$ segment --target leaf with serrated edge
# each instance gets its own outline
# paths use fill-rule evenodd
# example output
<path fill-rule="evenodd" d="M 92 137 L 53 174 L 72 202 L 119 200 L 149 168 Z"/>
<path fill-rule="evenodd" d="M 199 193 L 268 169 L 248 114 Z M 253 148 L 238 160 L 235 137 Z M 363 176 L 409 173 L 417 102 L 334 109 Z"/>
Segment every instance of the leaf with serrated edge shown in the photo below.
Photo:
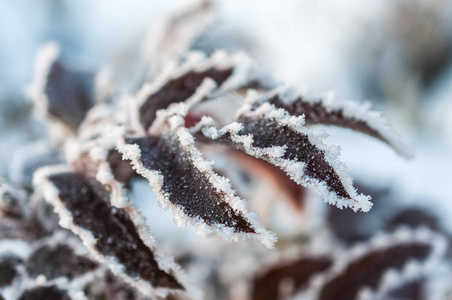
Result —
<path fill-rule="evenodd" d="M 310 288 L 306 294 L 309 299 L 336 299 L 338 294 L 345 299 L 355 299 L 360 289 L 366 287 L 375 289 L 387 274 L 396 270 L 401 270 L 409 265 L 410 261 L 414 261 L 420 264 L 429 264 L 444 258 L 446 251 L 446 241 L 444 237 L 425 228 L 414 230 L 406 228 L 401 228 L 394 233 L 377 235 L 371 240 L 366 243 L 358 245 L 336 257 L 332 267 L 326 272 L 315 277 L 312 281 Z"/>
<path fill-rule="evenodd" d="M 136 101 L 131 103 L 131 111 L 132 115 L 139 114 L 131 120 L 138 120 L 139 124 L 134 124 L 137 129 L 141 128 L 147 131 L 154 122 L 157 116 L 157 111 L 168 108 L 171 104 L 187 101 L 193 96 L 205 79 L 210 78 L 218 87 L 214 92 L 219 93 L 234 89 L 248 82 L 253 76 L 252 62 L 247 55 L 242 52 L 230 55 L 223 51 L 217 51 L 208 58 L 199 53 L 188 53 L 186 62 L 179 67 L 174 66 L 168 69 L 158 78 L 151 84 L 145 84 L 140 92 L 138 93 Z"/>
<path fill-rule="evenodd" d="M 307 256 L 291 261 L 283 261 L 266 268 L 265 272 L 261 272 L 253 279 L 252 300 L 278 299 L 280 289 L 284 282 L 290 282 L 291 285 L 290 294 L 284 296 L 291 296 L 306 285 L 314 274 L 325 271 L 327 269 L 331 266 L 332 262 L 331 258 L 324 256 Z"/>
<path fill-rule="evenodd" d="M 340 101 L 334 97 L 332 93 L 319 97 L 309 97 L 296 94 L 289 90 L 283 89 L 277 89 L 261 97 L 256 98 L 253 94 L 245 101 L 253 102 L 257 105 L 267 102 L 278 108 L 284 108 L 290 115 L 297 116 L 304 116 L 306 125 L 331 125 L 354 130 L 378 139 L 391 147 L 398 153 L 408 158 L 412 157 L 411 150 L 397 133 L 387 124 L 386 120 L 382 117 L 380 112 L 371 110 L 369 103 L 360 104 L 354 101 Z"/>
<path fill-rule="evenodd" d="M 370 197 L 358 195 L 352 183 L 352 179 L 347 175 L 345 167 L 338 159 L 339 155 L 338 151 L 323 144 L 323 136 L 312 130 L 305 127 L 303 117 L 291 116 L 283 109 L 277 109 L 269 103 L 264 103 L 256 109 L 251 110 L 251 106 L 246 104 L 240 111 L 239 120 L 220 129 L 215 128 L 212 118 L 205 117 L 195 126 L 191 130 L 200 141 L 214 141 L 234 147 L 254 157 L 263 159 L 285 171 L 293 181 L 308 188 L 328 202 L 342 208 L 350 207 L 354 210 L 368 211 L 371 207 Z"/>
<path fill-rule="evenodd" d="M 115 148 L 115 141 L 107 133 L 109 127 L 106 128 L 108 129 L 98 133 L 98 138 L 86 141 L 75 141 L 72 143 L 68 144 L 68 155 L 69 161 L 75 171 L 84 174 L 89 177 L 95 178 L 107 188 L 111 194 L 110 200 L 112 205 L 120 208 L 129 206 L 130 204 L 126 196 L 125 184 L 116 178 L 113 165 L 110 159 L 112 155 L 119 156 L 120 162 L 123 166 L 122 167 L 128 168 L 133 172 L 132 168 L 128 162 L 122 160 L 120 155 Z M 130 181 L 131 177 L 125 179 Z M 136 174 L 134 171 L 132 175 Z"/>
<path fill-rule="evenodd" d="M 169 293 L 180 294 L 198 299 L 199 293 L 188 285 L 186 278 L 182 275 L 178 266 L 170 259 L 159 254 L 155 248 L 155 241 L 148 233 L 143 221 L 136 210 L 130 206 L 123 208 L 115 208 L 110 205 L 110 196 L 101 183 L 72 172 L 65 167 L 41 168 L 35 176 L 34 181 L 36 187 L 41 189 L 47 201 L 54 205 L 56 211 L 60 217 L 60 225 L 71 230 L 80 237 L 85 245 L 98 260 L 106 264 L 114 272 L 145 295 L 152 296 L 166 297 Z"/>
<path fill-rule="evenodd" d="M 275 240 L 274 234 L 266 231 L 259 223 L 254 214 L 247 212 L 245 202 L 238 197 L 230 184 L 229 180 L 215 173 L 212 168 L 211 163 L 205 160 L 199 150 L 195 147 L 193 137 L 185 127 L 183 117 L 175 115 L 168 119 L 170 129 L 165 130 L 161 135 L 149 135 L 145 137 L 119 137 L 118 148 L 124 159 L 130 160 L 136 171 L 148 180 L 163 208 L 172 207 L 176 223 L 181 226 L 185 225 L 187 219 L 196 226 L 199 234 L 204 235 L 212 230 L 228 240 L 236 240 L 240 238 L 254 238 L 259 240 L 268 247 L 272 247 Z"/>
<path fill-rule="evenodd" d="M 368 287 L 360 289 L 357 300 L 374 300 L 397 299 L 447 299 L 447 293 L 449 292 L 452 276 L 451 271 L 446 260 L 440 258 L 436 260 L 431 260 L 426 263 L 419 263 L 415 261 L 411 261 L 404 266 L 402 270 L 387 272 L 380 281 L 376 289 L 372 289 Z"/>

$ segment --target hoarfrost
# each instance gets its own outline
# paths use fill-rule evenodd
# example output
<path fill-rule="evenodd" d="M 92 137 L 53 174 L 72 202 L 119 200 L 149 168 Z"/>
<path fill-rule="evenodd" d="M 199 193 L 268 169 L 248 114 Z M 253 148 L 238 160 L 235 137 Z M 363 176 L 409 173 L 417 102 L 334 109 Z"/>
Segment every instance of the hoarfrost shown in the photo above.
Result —
<path fill-rule="evenodd" d="M 368 211 L 372 205 L 367 196 L 358 195 L 352 184 L 352 180 L 347 174 L 344 166 L 338 159 L 338 151 L 323 144 L 323 135 L 303 126 L 304 122 L 303 117 L 290 116 L 284 109 L 277 109 L 272 105 L 265 103 L 255 109 L 247 102 L 239 113 L 237 122 L 220 129 L 214 127 L 211 119 L 205 118 L 190 130 L 200 140 L 207 142 L 210 140 L 229 145 L 257 158 L 263 159 L 285 171 L 293 181 L 310 189 L 328 202 L 341 208 L 350 207 L 355 210 Z"/>
<path fill-rule="evenodd" d="M 94 87 L 94 74 L 87 72 L 68 68 L 60 58 L 60 49 L 58 45 L 54 43 L 50 43 L 42 48 L 37 58 L 36 63 L 35 78 L 28 91 L 28 95 L 34 104 L 37 112 L 42 118 L 59 123 L 62 127 L 52 127 L 53 130 L 62 131 L 75 132 L 84 119 L 88 111 L 93 107 L 95 102 Z M 63 139 L 63 136 L 58 137 Z M 64 133 L 59 132 L 60 135 Z"/>
<path fill-rule="evenodd" d="M 165 264 L 161 263 L 163 256 L 156 252 L 153 238 L 147 235 L 147 229 L 138 214 L 132 207 L 116 208 L 110 205 L 110 194 L 100 183 L 60 167 L 40 169 L 35 176 L 35 186 L 41 188 L 48 202 L 52 203 L 60 217 L 60 225 L 71 230 L 81 238 L 85 245 L 98 260 L 110 267 L 112 271 L 146 295 L 157 295 L 163 298 L 170 293 L 184 294 L 188 297 L 199 297 L 199 294 L 188 286 L 179 269 L 170 259 L 165 259 Z M 90 209 L 85 208 L 88 204 Z"/>
<path fill-rule="evenodd" d="M 292 90 L 276 90 L 269 93 L 254 104 L 266 102 L 272 104 L 276 107 L 285 109 L 290 115 L 297 116 L 304 116 L 307 126 L 312 125 L 331 125 L 351 129 L 360 132 L 378 139 L 392 147 L 396 152 L 408 158 L 413 157 L 412 150 L 402 138 L 395 133 L 393 129 L 389 126 L 379 112 L 371 110 L 369 103 L 360 104 L 353 101 L 344 101 L 336 99 L 332 93 L 319 97 L 294 95 Z"/>
<path fill-rule="evenodd" d="M 238 197 L 227 179 L 215 173 L 212 169 L 211 163 L 205 160 L 199 150 L 195 147 L 193 137 L 183 125 L 183 120 L 181 116 L 174 115 L 168 121 L 172 129 L 163 131 L 160 136 L 149 135 L 145 137 L 119 137 L 118 148 L 126 159 L 131 159 L 133 165 L 137 172 L 149 180 L 150 184 L 163 207 L 172 207 L 174 212 L 176 224 L 184 224 L 183 215 L 187 216 L 189 221 L 197 227 L 203 236 L 212 230 L 228 240 L 236 240 L 240 238 L 255 238 L 263 242 L 266 246 L 271 247 L 275 239 L 274 235 L 268 232 L 259 224 L 254 215 L 247 212 L 245 202 Z"/>

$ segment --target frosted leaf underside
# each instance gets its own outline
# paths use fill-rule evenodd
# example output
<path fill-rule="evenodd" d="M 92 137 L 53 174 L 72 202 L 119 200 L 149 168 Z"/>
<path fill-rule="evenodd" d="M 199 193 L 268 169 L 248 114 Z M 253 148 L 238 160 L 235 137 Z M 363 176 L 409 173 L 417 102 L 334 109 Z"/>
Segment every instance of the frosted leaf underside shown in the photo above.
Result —
<path fill-rule="evenodd" d="M 188 217 L 199 220 L 211 226 L 219 225 L 231 228 L 237 233 L 255 233 L 255 229 L 252 226 L 245 218 L 242 213 L 235 210 L 226 202 L 224 198 L 230 196 L 215 188 L 210 180 L 211 174 L 200 170 L 195 166 L 195 162 L 191 161 L 189 155 L 175 143 L 163 138 L 151 136 L 136 138 L 126 138 L 126 144 L 137 144 L 141 152 L 140 161 L 147 170 L 159 172 L 163 178 L 163 184 L 162 189 L 168 196 L 168 200 L 183 211 Z"/>
<path fill-rule="evenodd" d="M 231 75 L 234 69 L 228 68 L 223 70 L 212 68 L 204 71 L 191 71 L 182 75 L 177 78 L 171 79 L 166 83 L 156 92 L 149 95 L 139 110 L 139 115 L 140 123 L 146 131 L 152 124 L 156 118 L 157 111 L 160 109 L 167 109 L 171 104 L 185 101 L 193 95 L 204 79 L 209 78 L 215 81 L 218 86 L 227 80 Z"/>
<path fill-rule="evenodd" d="M 108 193 L 102 185 L 79 174 L 67 172 L 48 176 L 48 180 L 57 188 L 60 201 L 71 214 L 75 225 L 91 233 L 95 240 L 94 247 L 104 257 L 114 257 L 122 266 L 126 274 L 133 278 L 139 278 L 149 283 L 154 287 L 161 287 L 177 289 L 184 289 L 175 276 L 160 269 L 152 250 L 147 247 L 141 239 L 135 225 L 126 212 L 122 209 L 111 207 Z"/>

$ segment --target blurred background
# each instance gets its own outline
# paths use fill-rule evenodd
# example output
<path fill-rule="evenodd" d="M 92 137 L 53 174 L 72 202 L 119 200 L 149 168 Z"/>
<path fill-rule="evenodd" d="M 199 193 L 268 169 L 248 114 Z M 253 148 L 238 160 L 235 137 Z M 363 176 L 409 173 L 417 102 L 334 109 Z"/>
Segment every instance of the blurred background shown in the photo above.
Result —
<path fill-rule="evenodd" d="M 437 215 L 446 228 L 452 229 L 452 136 L 452 0 L 381 0 L 369 1 L 347 0 L 340 1 L 324 0 L 313 1 L 295 0 L 230 0 L 212 2 L 216 20 L 196 40 L 190 48 L 209 53 L 221 47 L 231 51 L 246 50 L 266 72 L 306 93 L 319 94 L 332 91 L 341 99 L 372 102 L 373 107 L 381 111 L 395 129 L 411 143 L 415 153 L 414 159 L 409 160 L 399 157 L 385 145 L 368 137 L 339 129 L 328 129 L 328 143 L 341 146 L 343 159 L 361 191 L 372 195 L 375 200 L 375 213 L 365 216 L 370 223 L 343 240 L 362 240 L 381 228 L 390 214 L 384 207 L 401 206 L 426 208 Z M 40 46 L 49 41 L 59 41 L 66 56 L 74 64 L 95 70 L 109 67 L 124 93 L 135 93 L 134 87 L 128 86 L 125 80 L 139 68 L 137 57 L 146 56 L 146 41 L 163 18 L 183 11 L 193 1 L 137 0 L 79 0 L 75 1 L 53 0 L 0 0 L 0 176 L 13 182 L 21 180 L 18 171 L 25 156 L 37 154 L 39 144 L 47 139 L 47 128 L 33 116 L 31 103 L 27 99 L 25 91 L 33 76 L 35 56 Z M 266 224 L 280 236 L 308 235 L 325 224 L 326 220 L 351 220 L 353 212 L 331 212 L 327 205 L 317 200 L 307 202 L 304 214 L 295 213 L 284 203 L 278 203 Z M 161 212 L 153 198 L 146 182 L 136 181 L 132 197 L 147 217 L 152 231 L 168 247 L 183 243 L 186 250 L 210 242 L 195 235 L 193 228 L 181 229 L 173 225 L 171 212 Z M 336 236 L 351 232 L 337 229 Z M 243 242 L 236 248 L 246 247 Z"/>

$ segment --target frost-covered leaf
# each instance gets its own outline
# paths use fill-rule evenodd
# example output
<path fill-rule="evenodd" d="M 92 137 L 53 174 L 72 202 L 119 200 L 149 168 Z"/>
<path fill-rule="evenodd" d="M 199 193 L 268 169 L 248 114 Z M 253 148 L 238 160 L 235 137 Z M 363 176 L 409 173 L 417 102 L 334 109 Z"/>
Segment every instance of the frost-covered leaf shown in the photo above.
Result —
<path fill-rule="evenodd" d="M 387 295 L 384 296 L 387 298 L 380 298 L 383 299 L 404 299 L 419 300 L 426 299 L 427 297 L 425 289 L 424 282 L 421 280 L 417 280 L 415 281 L 409 282 L 391 291 L 389 291 Z"/>
<path fill-rule="evenodd" d="M 264 103 L 259 108 L 250 110 L 250 106 L 246 105 L 241 110 L 238 121 L 219 129 L 214 126 L 212 119 L 204 118 L 191 130 L 200 141 L 213 141 L 229 145 L 248 154 L 257 158 L 263 159 L 285 171 L 293 181 L 308 188 L 328 202 L 341 208 L 350 207 L 354 210 L 368 211 L 372 205 L 367 196 L 358 195 L 352 184 L 352 179 L 346 174 L 345 167 L 339 160 L 337 151 L 323 144 L 323 137 L 314 131 L 306 128 L 302 117 L 292 116 L 282 109 L 277 109 L 268 103 Z"/>
<path fill-rule="evenodd" d="M 337 299 L 337 295 L 341 295 L 342 299 L 355 299 L 361 289 L 366 288 L 375 290 L 389 272 L 399 271 L 409 267 L 409 263 L 413 261 L 420 265 L 442 260 L 445 254 L 446 242 L 442 236 L 427 230 L 411 230 L 403 228 L 394 233 L 386 235 L 377 236 L 366 244 L 356 246 L 342 255 L 337 257 L 332 267 L 325 273 L 319 276 L 313 282 L 309 295 L 313 299 L 325 300 L 328 299 Z"/>
<path fill-rule="evenodd" d="M 25 241 L 17 239 L 13 239 L 9 240 L 0 240 L 0 297 L 2 294 L 8 299 L 10 294 L 17 290 L 18 290 L 23 280 L 24 275 L 23 268 L 23 264 L 31 252 L 31 248 L 29 243 Z"/>
<path fill-rule="evenodd" d="M 251 60 L 243 53 L 238 53 L 233 55 L 229 55 L 222 51 L 216 51 L 210 58 L 205 58 L 198 53 L 194 53 L 188 56 L 187 60 L 182 66 L 167 70 L 163 75 L 150 85 L 145 85 L 139 94 L 136 105 L 136 107 L 131 108 L 138 111 L 138 115 L 139 123 L 146 132 L 154 122 L 157 116 L 157 111 L 168 108 L 171 104 L 187 101 L 192 103 L 201 101 L 206 97 L 214 90 L 220 92 L 236 88 L 245 83 L 251 78 Z M 209 78 L 212 80 L 211 84 L 201 89 L 203 81 Z"/>
<path fill-rule="evenodd" d="M 139 300 L 144 300 L 155 299 L 153 298 L 145 297 L 134 288 L 123 281 L 122 279 L 108 271 L 106 271 L 104 276 L 94 282 L 90 282 L 84 289 L 87 299 L 116 299 Z"/>
<path fill-rule="evenodd" d="M 48 284 L 50 285 L 37 286 L 26 289 L 20 296 L 17 300 L 47 300 L 51 299 L 60 300 L 84 300 L 86 299 L 80 291 L 75 298 L 62 284 L 56 285 L 58 284 Z"/>
<path fill-rule="evenodd" d="M 417 300 L 430 299 L 436 299 L 426 296 L 428 295 L 425 278 L 416 278 L 415 280 L 398 282 L 398 284 L 388 289 L 387 287 L 384 291 L 375 292 L 367 290 L 362 291 L 357 298 L 359 300 L 368 300 L 403 299 Z"/>
<path fill-rule="evenodd" d="M 70 280 L 76 277 L 95 270 L 99 265 L 85 254 L 83 255 L 77 252 L 84 252 L 84 246 L 80 244 L 73 238 L 69 238 L 67 234 L 62 234 L 62 232 L 60 237 L 55 238 L 55 235 L 44 242 L 38 242 L 28 259 L 25 265 L 25 268 L 29 276 L 36 277 L 40 275 L 44 275 L 48 281 L 60 277 L 66 277 Z"/>
<path fill-rule="evenodd" d="M 44 234 L 45 234 L 41 225 L 40 221 L 32 214 L 25 215 L 27 216 L 18 217 L 0 216 L 0 240 L 7 239 L 18 239 L 32 242 Z"/>
<path fill-rule="evenodd" d="M 178 15 L 167 17 L 161 21 L 159 25 L 152 29 L 147 40 L 145 42 L 145 55 L 149 61 L 154 74 L 157 73 L 169 62 L 177 61 L 180 56 L 186 52 L 195 40 L 206 28 L 214 20 L 214 13 L 212 9 L 212 3 L 208 0 L 197 0 L 192 6 L 187 8 Z"/>
<path fill-rule="evenodd" d="M 361 192 L 372 197 L 373 207 L 367 214 L 357 214 L 350 210 L 341 210 L 334 207 L 328 207 L 328 211 L 326 215 L 326 221 L 329 229 L 336 238 L 348 245 L 368 240 L 376 233 L 384 229 L 385 222 L 392 213 L 398 209 L 396 202 L 395 196 L 389 188 L 366 184 L 362 182 L 356 182 L 355 185 Z"/>
<path fill-rule="evenodd" d="M 112 207 L 110 203 L 115 201 L 110 199 L 112 196 L 101 183 L 91 178 L 67 170 L 49 169 L 42 169 L 35 175 L 35 185 L 43 190 L 46 200 L 54 205 L 57 212 L 60 216 L 60 225 L 71 230 L 79 236 L 87 247 L 97 259 L 106 264 L 126 281 L 146 295 L 157 295 L 164 297 L 169 293 L 184 294 L 189 297 L 185 280 L 181 275 L 177 266 L 168 259 L 164 259 L 156 253 L 153 239 L 148 234 L 143 222 L 136 211 L 132 207 L 118 208 Z"/>
<path fill-rule="evenodd" d="M 26 192 L 18 188 L 16 188 L 0 179 L 0 217 L 19 218 L 24 217 L 25 213 L 26 197 L 27 197 Z"/>
<path fill-rule="evenodd" d="M 248 238 L 257 238 L 270 247 L 276 238 L 259 224 L 254 215 L 247 212 L 246 205 L 235 193 L 227 179 L 216 174 L 212 169 L 211 163 L 205 160 L 199 150 L 195 147 L 193 137 L 183 125 L 184 121 L 182 117 L 175 115 L 168 120 L 171 128 L 165 131 L 159 136 L 149 135 L 145 137 L 120 137 L 118 144 L 118 148 L 125 158 L 131 160 L 134 167 L 138 173 L 148 179 L 163 208 L 172 207 L 176 222 L 180 225 L 185 225 L 187 219 L 197 226 L 199 233 L 203 235 L 212 229 L 222 236 L 227 239 Z"/>
<path fill-rule="evenodd" d="M 290 262 L 282 262 L 274 265 L 254 278 L 252 295 L 252 299 L 257 300 L 261 300 L 268 299 L 268 300 L 285 298 L 293 295 L 301 288 L 306 285 L 314 274 L 324 271 L 330 267 L 332 263 L 331 259 L 327 257 L 320 257 L 306 257 Z"/>
<path fill-rule="evenodd" d="M 361 289 L 356 299 L 359 300 L 375 300 L 398 299 L 411 299 L 415 300 L 430 299 L 449 299 L 447 295 L 450 291 L 452 277 L 451 270 L 446 260 L 438 259 L 434 259 L 425 263 L 419 264 L 415 262 L 408 263 L 402 270 L 398 271 L 387 272 L 380 281 L 376 289 L 366 288 Z"/>
<path fill-rule="evenodd" d="M 17 239 L 32 242 L 49 234 L 55 229 L 54 216 L 51 212 L 47 211 L 48 206 L 42 200 L 38 194 L 34 194 L 30 196 L 21 188 L 2 182 L 0 184 L 0 240 L 7 239 Z"/>
<path fill-rule="evenodd" d="M 386 230 L 393 230 L 401 226 L 407 226 L 413 228 L 424 226 L 429 228 L 434 231 L 441 231 L 442 227 L 437 216 L 433 212 L 427 208 L 417 207 L 409 207 L 399 211 L 393 215 L 386 225 Z"/>
<path fill-rule="evenodd" d="M 113 139 L 109 139 L 103 133 L 99 133 L 99 136 L 92 140 L 75 142 L 69 146 L 71 154 L 70 163 L 75 171 L 89 177 L 94 178 L 105 186 L 111 194 L 112 205 L 119 207 L 124 207 L 129 205 L 129 201 L 126 197 L 125 185 L 128 185 L 133 177 L 137 175 L 128 161 L 122 160 L 120 154 L 115 148 L 115 143 Z"/>
<path fill-rule="evenodd" d="M 130 187 L 131 180 L 138 175 L 133 169 L 128 161 L 122 160 L 121 155 L 116 149 L 115 135 L 111 133 L 118 126 L 123 125 L 125 116 L 110 106 L 102 104 L 93 108 L 90 112 L 79 130 L 77 138 L 66 144 L 66 156 L 69 163 L 76 172 L 84 174 L 89 177 L 94 178 L 105 186 L 109 190 L 112 195 L 111 199 L 116 201 L 111 204 L 120 207 L 124 207 L 129 205 L 129 201 L 126 197 L 126 187 Z"/>
<path fill-rule="evenodd" d="M 29 95 L 33 102 L 38 113 L 46 119 L 55 120 L 64 125 L 72 131 L 76 131 L 95 102 L 94 81 L 94 75 L 91 73 L 69 68 L 62 60 L 60 56 L 60 48 L 55 44 L 49 44 L 42 48 L 36 59 L 36 68 L 34 81 L 29 90 Z"/>
<path fill-rule="evenodd" d="M 15 279 L 18 274 L 17 266 L 22 263 L 22 259 L 19 257 L 14 255 L 14 254 L 7 253 L 5 254 L 0 254 L 0 289 L 4 288 L 12 284 L 13 280 Z"/>
<path fill-rule="evenodd" d="M 136 173 L 128 161 L 122 160 L 122 155 L 115 149 L 109 149 L 106 160 L 110 167 L 112 171 L 114 178 L 118 181 L 127 185 L 129 184 L 132 178 L 136 176 Z"/>
<path fill-rule="evenodd" d="M 29 241 L 33 241 L 45 234 L 39 220 L 33 217 L 29 218 L 11 219 L 13 218 L 0 217 L 0 240 L 7 239 L 19 239 Z"/>
<path fill-rule="evenodd" d="M 378 139 L 389 145 L 397 152 L 407 157 L 413 156 L 408 148 L 401 139 L 386 122 L 379 112 L 371 110 L 369 103 L 363 104 L 350 101 L 340 101 L 332 97 L 328 96 L 316 98 L 310 98 L 301 96 L 285 95 L 284 92 L 272 92 L 262 99 L 258 100 L 257 103 L 268 102 L 276 107 L 285 109 L 290 115 L 297 116 L 304 116 L 306 125 L 331 125 L 351 129 L 360 132 Z"/>
<path fill-rule="evenodd" d="M 97 175 L 100 176 L 112 176 L 112 180 L 114 180 L 125 185 L 129 185 L 132 178 L 136 177 L 137 175 L 128 161 L 123 160 L 121 155 L 117 149 L 113 146 L 102 148 L 100 144 L 98 147 L 94 147 L 90 148 L 91 153 L 84 153 L 90 157 L 83 157 L 87 160 L 83 163 L 85 163 L 84 170 L 87 170 L 88 165 L 86 164 L 92 163 L 91 167 L 96 166 Z M 104 153 L 99 152 L 104 150 Z"/>
<path fill-rule="evenodd" d="M 230 154 L 241 166 L 243 168 L 251 173 L 259 174 L 260 176 L 265 175 L 268 179 L 270 183 L 274 185 L 275 189 L 278 189 L 287 196 L 288 199 L 295 209 L 302 211 L 304 207 L 306 195 L 306 189 L 295 182 L 282 170 L 278 167 L 264 160 L 256 158 L 245 153 L 246 152 L 233 150 Z"/>
<path fill-rule="evenodd" d="M 359 289 L 367 286 L 376 287 L 384 272 L 391 268 L 400 268 L 410 259 L 424 260 L 430 250 L 429 245 L 417 244 L 410 244 L 401 246 L 393 247 L 384 251 L 377 252 L 372 253 L 349 265 L 342 275 L 335 278 L 328 282 L 321 290 L 319 299 L 335 299 L 340 292 L 344 299 L 353 299 Z"/>

